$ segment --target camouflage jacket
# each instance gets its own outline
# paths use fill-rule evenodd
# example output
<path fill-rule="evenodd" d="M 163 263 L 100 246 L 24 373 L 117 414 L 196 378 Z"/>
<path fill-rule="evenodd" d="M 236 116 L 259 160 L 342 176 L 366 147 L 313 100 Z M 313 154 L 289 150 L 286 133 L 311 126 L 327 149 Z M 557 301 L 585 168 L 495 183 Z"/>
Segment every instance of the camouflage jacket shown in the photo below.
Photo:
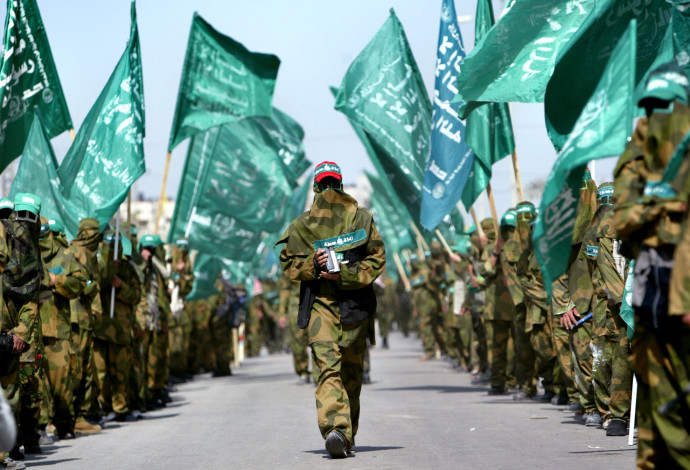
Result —
<path fill-rule="evenodd" d="M 301 294 L 300 310 L 310 308 L 308 304 L 340 315 L 340 321 L 344 322 L 346 315 L 341 310 L 342 305 L 349 304 L 351 300 L 357 299 L 356 303 L 365 302 L 366 306 L 361 309 L 356 307 L 357 312 L 351 317 L 355 319 L 373 314 L 375 310 L 375 295 L 371 285 L 381 273 L 385 265 L 385 247 L 370 212 L 360 207 L 352 197 L 341 191 L 335 190 L 328 190 L 316 195 L 310 210 L 294 220 L 276 244 L 285 244 L 280 255 L 280 261 L 286 275 L 293 281 L 302 281 L 301 289 L 306 289 L 305 281 L 310 283 L 308 287 L 313 301 L 303 303 Z M 317 249 L 326 246 L 332 246 L 342 261 L 339 280 L 330 280 L 319 277 L 319 270 L 314 260 Z"/>
<path fill-rule="evenodd" d="M 520 243 L 516 236 L 507 241 L 504 246 L 501 255 L 503 267 L 505 268 L 506 280 L 507 287 L 513 300 L 513 303 L 516 307 L 524 303 L 525 297 L 517 271 L 517 265 L 521 255 Z"/>
<path fill-rule="evenodd" d="M 485 248 L 481 258 L 480 273 L 485 280 L 486 284 L 486 298 L 484 308 L 484 317 L 488 320 L 493 320 L 514 321 L 515 317 L 515 307 L 512 297 L 508 288 L 502 265 L 499 259 L 493 267 L 491 260 L 495 245 L 494 242 L 490 242 Z"/>
<path fill-rule="evenodd" d="M 138 269 L 141 281 L 141 296 L 138 304 L 136 308 L 136 319 L 137 327 L 147 331 L 167 332 L 170 324 L 171 311 L 170 308 L 170 299 L 166 287 L 165 279 L 160 268 L 160 263 L 154 263 L 153 259 Z"/>
<path fill-rule="evenodd" d="M 81 294 L 76 298 L 70 300 L 70 311 L 71 323 L 79 326 L 80 329 L 89 330 L 93 330 L 94 316 L 100 316 L 102 312 L 100 293 L 100 272 L 96 253 L 93 253 L 83 246 L 72 244 L 67 249 L 84 268 L 87 277 L 86 286 Z"/>
<path fill-rule="evenodd" d="M 61 339 L 69 339 L 72 333 L 70 301 L 82 295 L 87 285 L 89 277 L 85 267 L 77 260 L 73 252 L 53 239 L 52 234 L 47 237 L 46 243 L 41 244 L 47 248 L 42 250 L 43 264 L 45 272 L 39 299 L 39 307 L 43 336 Z M 50 287 L 50 274 L 54 275 L 55 280 L 54 285 Z M 53 247 L 47 247 L 49 243 Z"/>
<path fill-rule="evenodd" d="M 680 141 L 690 129 L 690 107 L 680 102 L 673 102 L 673 112 L 656 112 L 650 116 L 647 122 L 641 120 L 635 133 L 635 138 L 631 141 L 620 159 L 615 172 L 615 186 L 618 203 L 615 219 L 616 228 L 619 238 L 628 243 L 624 251 L 625 257 L 636 258 L 641 245 L 656 247 L 668 244 L 675 245 L 680 241 L 681 221 L 684 210 L 683 202 L 676 196 L 659 191 L 663 187 L 655 186 L 662 178 L 664 170 Z"/>

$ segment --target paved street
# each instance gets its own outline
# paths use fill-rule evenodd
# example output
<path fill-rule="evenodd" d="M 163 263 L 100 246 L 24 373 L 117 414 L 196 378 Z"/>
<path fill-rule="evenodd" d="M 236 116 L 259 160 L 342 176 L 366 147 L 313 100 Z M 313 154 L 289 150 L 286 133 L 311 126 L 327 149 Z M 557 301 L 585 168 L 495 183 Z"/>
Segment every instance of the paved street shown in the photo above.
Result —
<path fill-rule="evenodd" d="M 391 349 L 372 349 L 372 384 L 364 387 L 362 394 L 362 417 L 357 441 L 357 456 L 346 460 L 329 460 L 317 427 L 312 385 L 298 385 L 288 354 L 249 359 L 229 378 L 213 379 L 206 375 L 180 386 L 173 403 L 163 410 L 145 414 L 146 418 L 137 423 L 110 424 L 101 434 L 46 446 L 46 453 L 25 460 L 30 468 L 71 469 L 288 469 L 334 468 L 359 469 L 533 469 L 634 468 L 635 447 L 628 447 L 625 437 L 606 437 L 603 430 L 587 428 L 559 408 L 537 402 L 527 403 L 513 402 L 512 396 L 491 397 L 486 395 L 487 387 L 471 386 L 469 374 L 452 371 L 444 360 L 417 362 L 422 348 L 417 340 L 396 334 L 390 338 Z"/>

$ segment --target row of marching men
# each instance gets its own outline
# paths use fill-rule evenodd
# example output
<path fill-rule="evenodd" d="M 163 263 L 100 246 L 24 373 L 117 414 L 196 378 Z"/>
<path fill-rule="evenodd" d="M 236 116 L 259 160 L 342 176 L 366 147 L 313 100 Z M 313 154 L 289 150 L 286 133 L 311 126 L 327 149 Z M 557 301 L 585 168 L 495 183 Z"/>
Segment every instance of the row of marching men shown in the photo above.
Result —
<path fill-rule="evenodd" d="M 97 219 L 87 218 L 80 221 L 76 238 L 68 242 L 63 223 L 40 217 L 41 200 L 33 194 L 21 193 L 10 199 L 0 200 L 0 267 L 2 271 L 2 322 L 0 326 L 0 385 L 12 408 L 18 428 L 16 443 L 9 453 L 3 455 L 2 465 L 7 468 L 23 468 L 24 453 L 42 453 L 42 446 L 59 439 L 71 439 L 77 435 L 99 433 L 108 421 L 137 421 L 145 411 L 159 408 L 170 402 L 169 387 L 171 370 L 182 378 L 198 368 L 198 359 L 192 356 L 191 306 L 182 300 L 192 287 L 193 277 L 187 239 L 177 240 L 168 256 L 159 235 L 145 235 L 138 240 L 136 227 L 126 228 L 127 237 L 114 230 L 102 230 Z"/>

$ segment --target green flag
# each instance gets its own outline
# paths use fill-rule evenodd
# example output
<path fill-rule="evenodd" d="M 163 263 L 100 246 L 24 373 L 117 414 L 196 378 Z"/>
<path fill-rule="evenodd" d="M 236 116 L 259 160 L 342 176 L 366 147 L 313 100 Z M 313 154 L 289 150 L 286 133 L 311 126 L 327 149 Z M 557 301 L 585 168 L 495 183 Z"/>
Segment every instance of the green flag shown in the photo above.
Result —
<path fill-rule="evenodd" d="M 552 78 L 548 85 L 544 102 L 547 130 L 550 138 L 558 152 L 565 143 L 600 79 L 612 52 L 612 45 L 626 30 L 632 19 L 637 19 L 637 49 L 635 82 L 637 87 L 635 97 L 640 98 L 649 72 L 658 66 L 673 59 L 674 54 L 670 19 L 675 8 L 680 8 L 679 4 L 663 1 L 644 2 L 638 5 L 628 2 L 624 8 L 619 0 L 606 0 L 598 2 L 588 18 L 560 56 Z M 642 115 L 643 111 L 639 109 L 638 114 Z M 682 25 L 682 21 L 675 24 Z M 562 86 L 565 82 L 569 86 Z"/>
<path fill-rule="evenodd" d="M 51 138 L 73 127 L 51 51 L 46 32 L 35 0 L 14 0 L 8 2 L 3 49 L 2 63 L 0 67 L 0 171 L 7 167 L 23 150 L 34 117 L 34 109 L 38 109 L 42 114 L 46 133 Z"/>
<path fill-rule="evenodd" d="M 464 59 L 462 65 L 462 72 L 458 77 L 458 100 L 465 101 L 459 111 L 465 119 L 471 110 L 483 103 L 492 102 L 542 102 L 547 83 L 552 73 L 558 55 L 594 8 L 596 0 L 511 0 L 497 23 Z"/>
<path fill-rule="evenodd" d="M 627 337 L 631 341 L 634 333 L 634 309 L 632 305 L 632 300 L 634 280 L 634 274 L 635 260 L 632 260 L 629 265 L 627 278 L 626 278 L 622 303 L 620 309 L 620 316 L 627 326 Z"/>
<path fill-rule="evenodd" d="M 586 166 L 588 161 L 622 154 L 632 127 L 636 42 L 636 24 L 634 19 L 625 31 L 611 55 L 608 64 L 575 127 L 559 154 L 548 179 L 542 198 L 533 236 L 535 251 L 543 276 L 546 287 L 549 292 L 553 281 L 567 269 L 572 241 L 578 201 L 578 196 Z M 564 80 L 559 85 L 569 90 L 571 84 Z"/>
<path fill-rule="evenodd" d="M 275 55 L 250 52 L 241 44 L 217 31 L 195 12 L 192 22 L 168 148 L 171 152 L 181 141 L 198 133 L 219 125 L 235 121 L 248 116 L 271 116 L 271 104 L 280 61 Z"/>
<path fill-rule="evenodd" d="M 392 9 L 390 15 L 382 27 L 350 66 L 337 93 L 335 108 L 344 114 L 356 125 L 363 129 L 371 139 L 372 145 L 383 149 L 378 153 L 383 171 L 391 181 L 397 193 L 405 198 L 406 207 L 418 224 L 420 218 L 421 194 L 428 151 L 431 126 L 431 105 L 425 87 L 401 25 Z"/>
<path fill-rule="evenodd" d="M 76 137 L 58 171 L 63 187 L 63 196 L 79 209 L 79 218 L 92 217 L 98 219 L 102 227 L 108 223 L 126 197 L 131 186 L 145 171 L 143 139 L 144 135 L 144 98 L 135 3 L 132 1 L 130 38 L 125 50 L 103 90 L 87 115 Z"/>
<path fill-rule="evenodd" d="M 506 156 L 513 153 L 515 146 L 510 113 L 507 103 L 488 103 L 475 107 L 469 114 L 466 121 L 465 137 L 469 146 L 474 152 L 474 160 L 471 172 L 462 195 L 462 203 L 468 211 L 490 182 L 492 173 L 492 165 Z M 494 23 L 493 7 L 490 0 L 478 0 L 475 27 L 475 38 L 478 43 L 488 35 Z M 463 73 L 466 71 L 463 60 Z"/>
<path fill-rule="evenodd" d="M 16 175 L 12 183 L 12 187 L 9 195 L 12 199 L 18 193 L 33 193 L 41 198 L 41 215 L 49 219 L 59 220 L 63 223 L 68 238 L 75 238 L 79 221 L 78 210 L 62 196 L 62 188 L 57 173 L 57 161 L 47 133 L 42 123 L 40 112 L 36 112 L 29 132 Z"/>
<path fill-rule="evenodd" d="M 415 247 L 415 242 L 413 236 L 411 236 L 409 221 L 406 216 L 401 213 L 397 206 L 398 202 L 395 197 L 395 195 L 390 193 L 382 177 L 366 172 L 366 175 L 372 188 L 372 192 L 370 196 L 370 210 L 371 210 L 384 242 L 390 249 L 390 253 L 397 252 L 404 248 Z"/>
<path fill-rule="evenodd" d="M 209 254 L 200 253 L 197 257 L 194 264 L 194 281 L 192 291 L 184 299 L 188 301 L 207 298 L 218 293 L 218 289 L 215 286 L 215 282 L 221 274 L 223 266 L 221 260 L 217 257 Z"/>

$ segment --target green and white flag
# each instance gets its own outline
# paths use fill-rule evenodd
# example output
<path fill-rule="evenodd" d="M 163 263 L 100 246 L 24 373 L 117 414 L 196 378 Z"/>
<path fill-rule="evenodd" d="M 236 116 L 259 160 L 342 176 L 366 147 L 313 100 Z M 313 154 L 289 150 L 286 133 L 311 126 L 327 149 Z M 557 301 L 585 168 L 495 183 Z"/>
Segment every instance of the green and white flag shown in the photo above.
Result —
<path fill-rule="evenodd" d="M 71 239 L 76 236 L 80 219 L 78 210 L 67 200 L 62 196 L 62 186 L 57 174 L 57 161 L 47 133 L 42 123 L 40 112 L 36 112 L 29 132 L 16 175 L 12 183 L 12 187 L 9 195 L 12 199 L 17 193 L 33 193 L 41 198 L 41 215 L 47 218 L 61 221 L 64 225 L 67 237 Z"/>
<path fill-rule="evenodd" d="M 600 80 L 612 53 L 613 45 L 624 33 L 633 19 L 637 20 L 637 46 L 635 74 L 636 93 L 635 98 L 640 98 L 649 72 L 658 66 L 673 59 L 674 53 L 672 21 L 673 10 L 681 8 L 678 2 L 657 1 L 639 2 L 622 2 L 618 0 L 600 0 L 560 56 L 546 91 L 544 102 L 547 131 L 557 151 L 564 145 Z M 680 29 L 684 26 L 681 21 L 675 21 L 676 27 Z M 638 115 L 644 114 L 644 110 L 637 110 Z M 682 49 L 677 53 L 682 57 Z"/>
<path fill-rule="evenodd" d="M 191 27 L 168 148 L 171 152 L 182 140 L 211 128 L 250 116 L 271 116 L 273 94 L 280 61 L 276 55 L 250 52 L 241 44 L 217 31 L 195 12 Z"/>
<path fill-rule="evenodd" d="M 542 102 L 546 85 L 551 76 L 558 56 L 594 8 L 596 0 L 510 0 L 498 22 L 463 60 L 462 72 L 458 78 L 458 95 L 456 99 L 464 101 L 459 113 L 466 119 L 470 111 L 483 103 L 492 102 Z"/>
<path fill-rule="evenodd" d="M 390 15 L 382 27 L 350 66 L 337 93 L 335 109 L 343 113 L 357 126 L 364 130 L 370 138 L 373 146 L 380 147 L 380 165 L 397 192 L 404 199 L 407 209 L 418 224 L 420 218 L 421 196 L 425 167 L 429 149 L 432 110 L 428 95 L 401 25 L 392 9 Z"/>
<path fill-rule="evenodd" d="M 79 218 L 92 217 L 98 219 L 102 227 L 108 223 L 126 198 L 131 185 L 146 171 L 143 142 L 144 134 L 144 97 L 139 40 L 136 18 L 135 1 L 131 3 L 131 24 L 130 37 L 126 48 L 102 92 L 87 115 L 58 171 L 63 187 L 63 196 L 79 209 Z"/>
<path fill-rule="evenodd" d="M 406 216 L 401 214 L 397 206 L 398 202 L 394 196 L 390 194 L 384 182 L 382 177 L 366 172 L 366 175 L 372 188 L 372 192 L 370 196 L 370 209 L 374 217 L 375 222 L 387 247 L 387 252 L 393 253 L 399 251 L 404 248 L 414 248 L 416 245 L 413 237 L 410 233 L 410 227 L 409 222 Z"/>
<path fill-rule="evenodd" d="M 632 128 L 634 103 L 636 42 L 636 23 L 634 19 L 624 33 L 610 56 L 607 66 L 567 141 L 561 150 L 548 179 L 542 198 L 533 236 L 535 250 L 547 289 L 550 293 L 552 283 L 567 269 L 572 241 L 579 194 L 586 165 L 588 161 L 621 154 L 624 150 Z M 559 84 L 566 90 L 573 85 L 566 80 Z"/>
<path fill-rule="evenodd" d="M 46 133 L 50 139 L 73 127 L 51 51 L 46 32 L 35 0 L 12 0 L 7 2 L 8 7 L 5 25 L 0 73 L 0 171 L 7 167 L 23 150 L 34 116 L 34 109 L 38 109 L 42 115 Z"/>
<path fill-rule="evenodd" d="M 466 122 L 465 137 L 468 144 L 474 153 L 473 165 L 462 195 L 462 203 L 468 211 L 490 182 L 492 173 L 492 165 L 508 155 L 512 154 L 515 149 L 515 145 L 509 108 L 507 103 L 487 103 L 478 106 L 469 113 Z M 490 0 L 478 0 L 475 27 L 475 38 L 478 43 L 490 32 L 494 22 L 493 8 Z"/>

